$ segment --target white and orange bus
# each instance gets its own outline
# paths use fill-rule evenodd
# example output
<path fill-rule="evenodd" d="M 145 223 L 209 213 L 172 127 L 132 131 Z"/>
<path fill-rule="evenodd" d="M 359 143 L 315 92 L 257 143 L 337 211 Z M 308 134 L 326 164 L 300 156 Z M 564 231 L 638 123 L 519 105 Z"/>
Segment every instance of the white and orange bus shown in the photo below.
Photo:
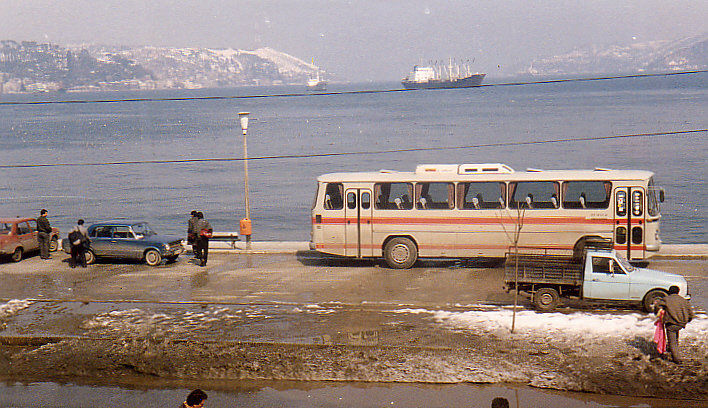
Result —
<path fill-rule="evenodd" d="M 321 175 L 317 180 L 317 191 L 312 211 L 311 248 L 324 253 L 360 258 L 384 258 L 392 268 L 410 268 L 419 258 L 503 258 L 513 244 L 515 231 L 519 232 L 518 246 L 548 249 L 571 250 L 588 238 L 609 240 L 614 248 L 631 260 L 644 260 L 660 248 L 659 226 L 660 216 L 659 202 L 663 202 L 663 190 L 653 185 L 653 172 L 636 170 L 529 170 L 519 173 L 502 163 L 452 165 L 419 165 L 414 172 L 389 171 L 336 173 Z"/>

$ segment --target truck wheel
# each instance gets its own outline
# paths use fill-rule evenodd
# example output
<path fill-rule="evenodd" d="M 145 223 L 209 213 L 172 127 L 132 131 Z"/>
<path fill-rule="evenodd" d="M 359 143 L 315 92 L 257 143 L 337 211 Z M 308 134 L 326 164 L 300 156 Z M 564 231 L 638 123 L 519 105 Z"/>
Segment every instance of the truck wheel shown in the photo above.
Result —
<path fill-rule="evenodd" d="M 655 311 L 654 306 L 654 302 L 666 296 L 666 294 L 664 291 L 657 289 L 648 292 L 643 301 L 642 305 L 644 310 L 650 313 Z"/>
<path fill-rule="evenodd" d="M 155 249 L 151 249 L 145 252 L 145 262 L 150 266 L 155 266 L 159 265 L 162 261 L 162 257 L 160 253 L 156 250 Z"/>
<path fill-rule="evenodd" d="M 402 237 L 398 237 L 390 240 L 386 245 L 384 251 L 385 260 L 390 267 L 394 269 L 407 269 L 413 266 L 417 260 L 418 255 L 416 246 L 410 239 Z"/>
<path fill-rule="evenodd" d="M 555 289 L 551 288 L 541 288 L 535 292 L 533 298 L 533 302 L 535 306 L 538 310 L 546 312 L 554 310 L 558 306 L 560 305 L 560 297 L 558 293 Z"/>
<path fill-rule="evenodd" d="M 58 250 L 59 246 L 58 242 L 58 238 L 55 236 L 51 238 L 49 244 L 49 250 L 50 252 L 54 252 Z"/>
<path fill-rule="evenodd" d="M 23 254 L 23 250 L 21 247 L 17 247 L 11 256 L 11 260 L 14 262 L 19 262 L 22 260 Z"/>

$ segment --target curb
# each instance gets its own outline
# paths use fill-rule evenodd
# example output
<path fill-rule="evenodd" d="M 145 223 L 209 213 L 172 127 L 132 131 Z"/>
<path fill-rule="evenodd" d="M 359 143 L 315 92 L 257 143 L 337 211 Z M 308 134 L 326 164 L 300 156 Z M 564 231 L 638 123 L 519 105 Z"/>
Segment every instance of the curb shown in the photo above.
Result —
<path fill-rule="evenodd" d="M 259 254 L 278 253 L 282 254 L 295 253 L 302 251 L 310 251 L 309 242 L 293 241 L 261 241 L 251 242 L 251 250 L 246 249 L 246 243 L 243 241 L 236 241 L 233 245 L 228 242 L 210 241 L 210 251 L 216 251 L 226 253 L 242 253 Z M 659 251 L 650 256 L 650 259 L 674 259 L 678 258 L 689 259 L 708 259 L 708 244 L 668 244 L 662 246 Z"/>

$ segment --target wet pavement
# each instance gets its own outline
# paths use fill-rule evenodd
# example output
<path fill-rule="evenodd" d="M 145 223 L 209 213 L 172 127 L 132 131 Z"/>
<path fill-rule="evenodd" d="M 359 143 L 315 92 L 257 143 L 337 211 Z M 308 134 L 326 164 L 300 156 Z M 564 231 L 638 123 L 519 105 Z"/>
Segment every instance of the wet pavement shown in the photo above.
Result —
<path fill-rule="evenodd" d="M 407 370 L 420 370 L 420 380 L 431 383 L 437 375 L 441 382 L 511 382 L 525 383 L 523 375 L 513 373 L 534 357 L 515 356 L 515 352 L 488 353 L 482 360 L 470 359 L 464 354 L 489 340 L 468 331 L 443 326 L 429 314 L 436 311 L 461 312 L 506 308 L 513 303 L 513 296 L 502 291 L 502 269 L 491 263 L 425 261 L 408 270 L 390 270 L 378 262 L 344 260 L 301 250 L 295 254 L 253 254 L 213 253 L 205 269 L 182 257 L 176 262 L 153 267 L 135 263 L 101 263 L 84 268 L 70 269 L 63 254 L 56 253 L 48 262 L 34 256 L 19 263 L 0 263 L 0 337 L 7 348 L 29 350 L 22 358 L 31 363 L 35 346 L 48 353 L 41 358 L 49 365 L 70 355 L 97 349 L 124 354 L 127 340 L 144 356 L 165 354 L 167 359 L 180 360 L 178 342 L 203 345 L 202 352 L 220 356 L 232 367 L 219 375 L 288 379 L 297 378 L 372 381 L 394 381 L 402 373 L 387 374 L 392 368 L 391 361 L 409 360 Z M 708 262 L 704 259 L 656 259 L 649 267 L 685 275 L 697 309 L 708 310 Z M 118 373 L 112 365 L 103 368 L 109 378 L 156 376 L 169 380 L 171 367 L 146 364 L 142 357 L 131 357 L 130 370 Z M 472 365 L 478 368 L 496 364 L 494 358 L 521 359 L 510 374 L 489 368 L 486 375 L 446 372 L 447 368 L 428 368 L 442 361 L 451 366 Z M 638 314 L 635 308 L 568 302 L 562 313 L 582 313 Z M 327 367 L 318 371 L 307 365 L 323 366 L 338 359 L 359 360 L 357 367 L 367 363 L 384 374 L 377 376 L 347 367 Z M 284 357 L 289 353 L 298 358 L 279 367 L 269 366 L 272 354 Z M 179 375 L 204 381 L 211 377 L 206 371 Z M 247 364 L 231 351 L 236 344 L 249 360 Z M 305 352 L 286 349 L 283 345 L 303 345 Z M 86 366 L 103 366 L 84 355 Z M 72 382 L 81 376 L 69 368 L 66 373 L 74 375 Z M 531 305 L 526 299 L 520 299 L 522 308 Z M 48 365 L 43 373 L 51 377 L 52 369 Z M 52 349 L 58 341 L 65 347 Z M 184 348 L 182 356 L 194 351 Z"/>

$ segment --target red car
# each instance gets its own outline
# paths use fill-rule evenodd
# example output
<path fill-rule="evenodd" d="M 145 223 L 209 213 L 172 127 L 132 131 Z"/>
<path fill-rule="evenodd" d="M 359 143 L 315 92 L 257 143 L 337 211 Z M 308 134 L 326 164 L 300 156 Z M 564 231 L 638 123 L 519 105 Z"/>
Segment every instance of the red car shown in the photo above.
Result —
<path fill-rule="evenodd" d="M 0 218 L 0 255 L 5 256 L 9 255 L 14 262 L 18 262 L 22 259 L 24 254 L 39 250 L 37 235 L 37 223 L 35 218 Z M 50 251 L 56 251 L 58 248 L 58 241 L 60 232 L 58 228 L 52 228 L 52 232 L 50 235 Z"/>

